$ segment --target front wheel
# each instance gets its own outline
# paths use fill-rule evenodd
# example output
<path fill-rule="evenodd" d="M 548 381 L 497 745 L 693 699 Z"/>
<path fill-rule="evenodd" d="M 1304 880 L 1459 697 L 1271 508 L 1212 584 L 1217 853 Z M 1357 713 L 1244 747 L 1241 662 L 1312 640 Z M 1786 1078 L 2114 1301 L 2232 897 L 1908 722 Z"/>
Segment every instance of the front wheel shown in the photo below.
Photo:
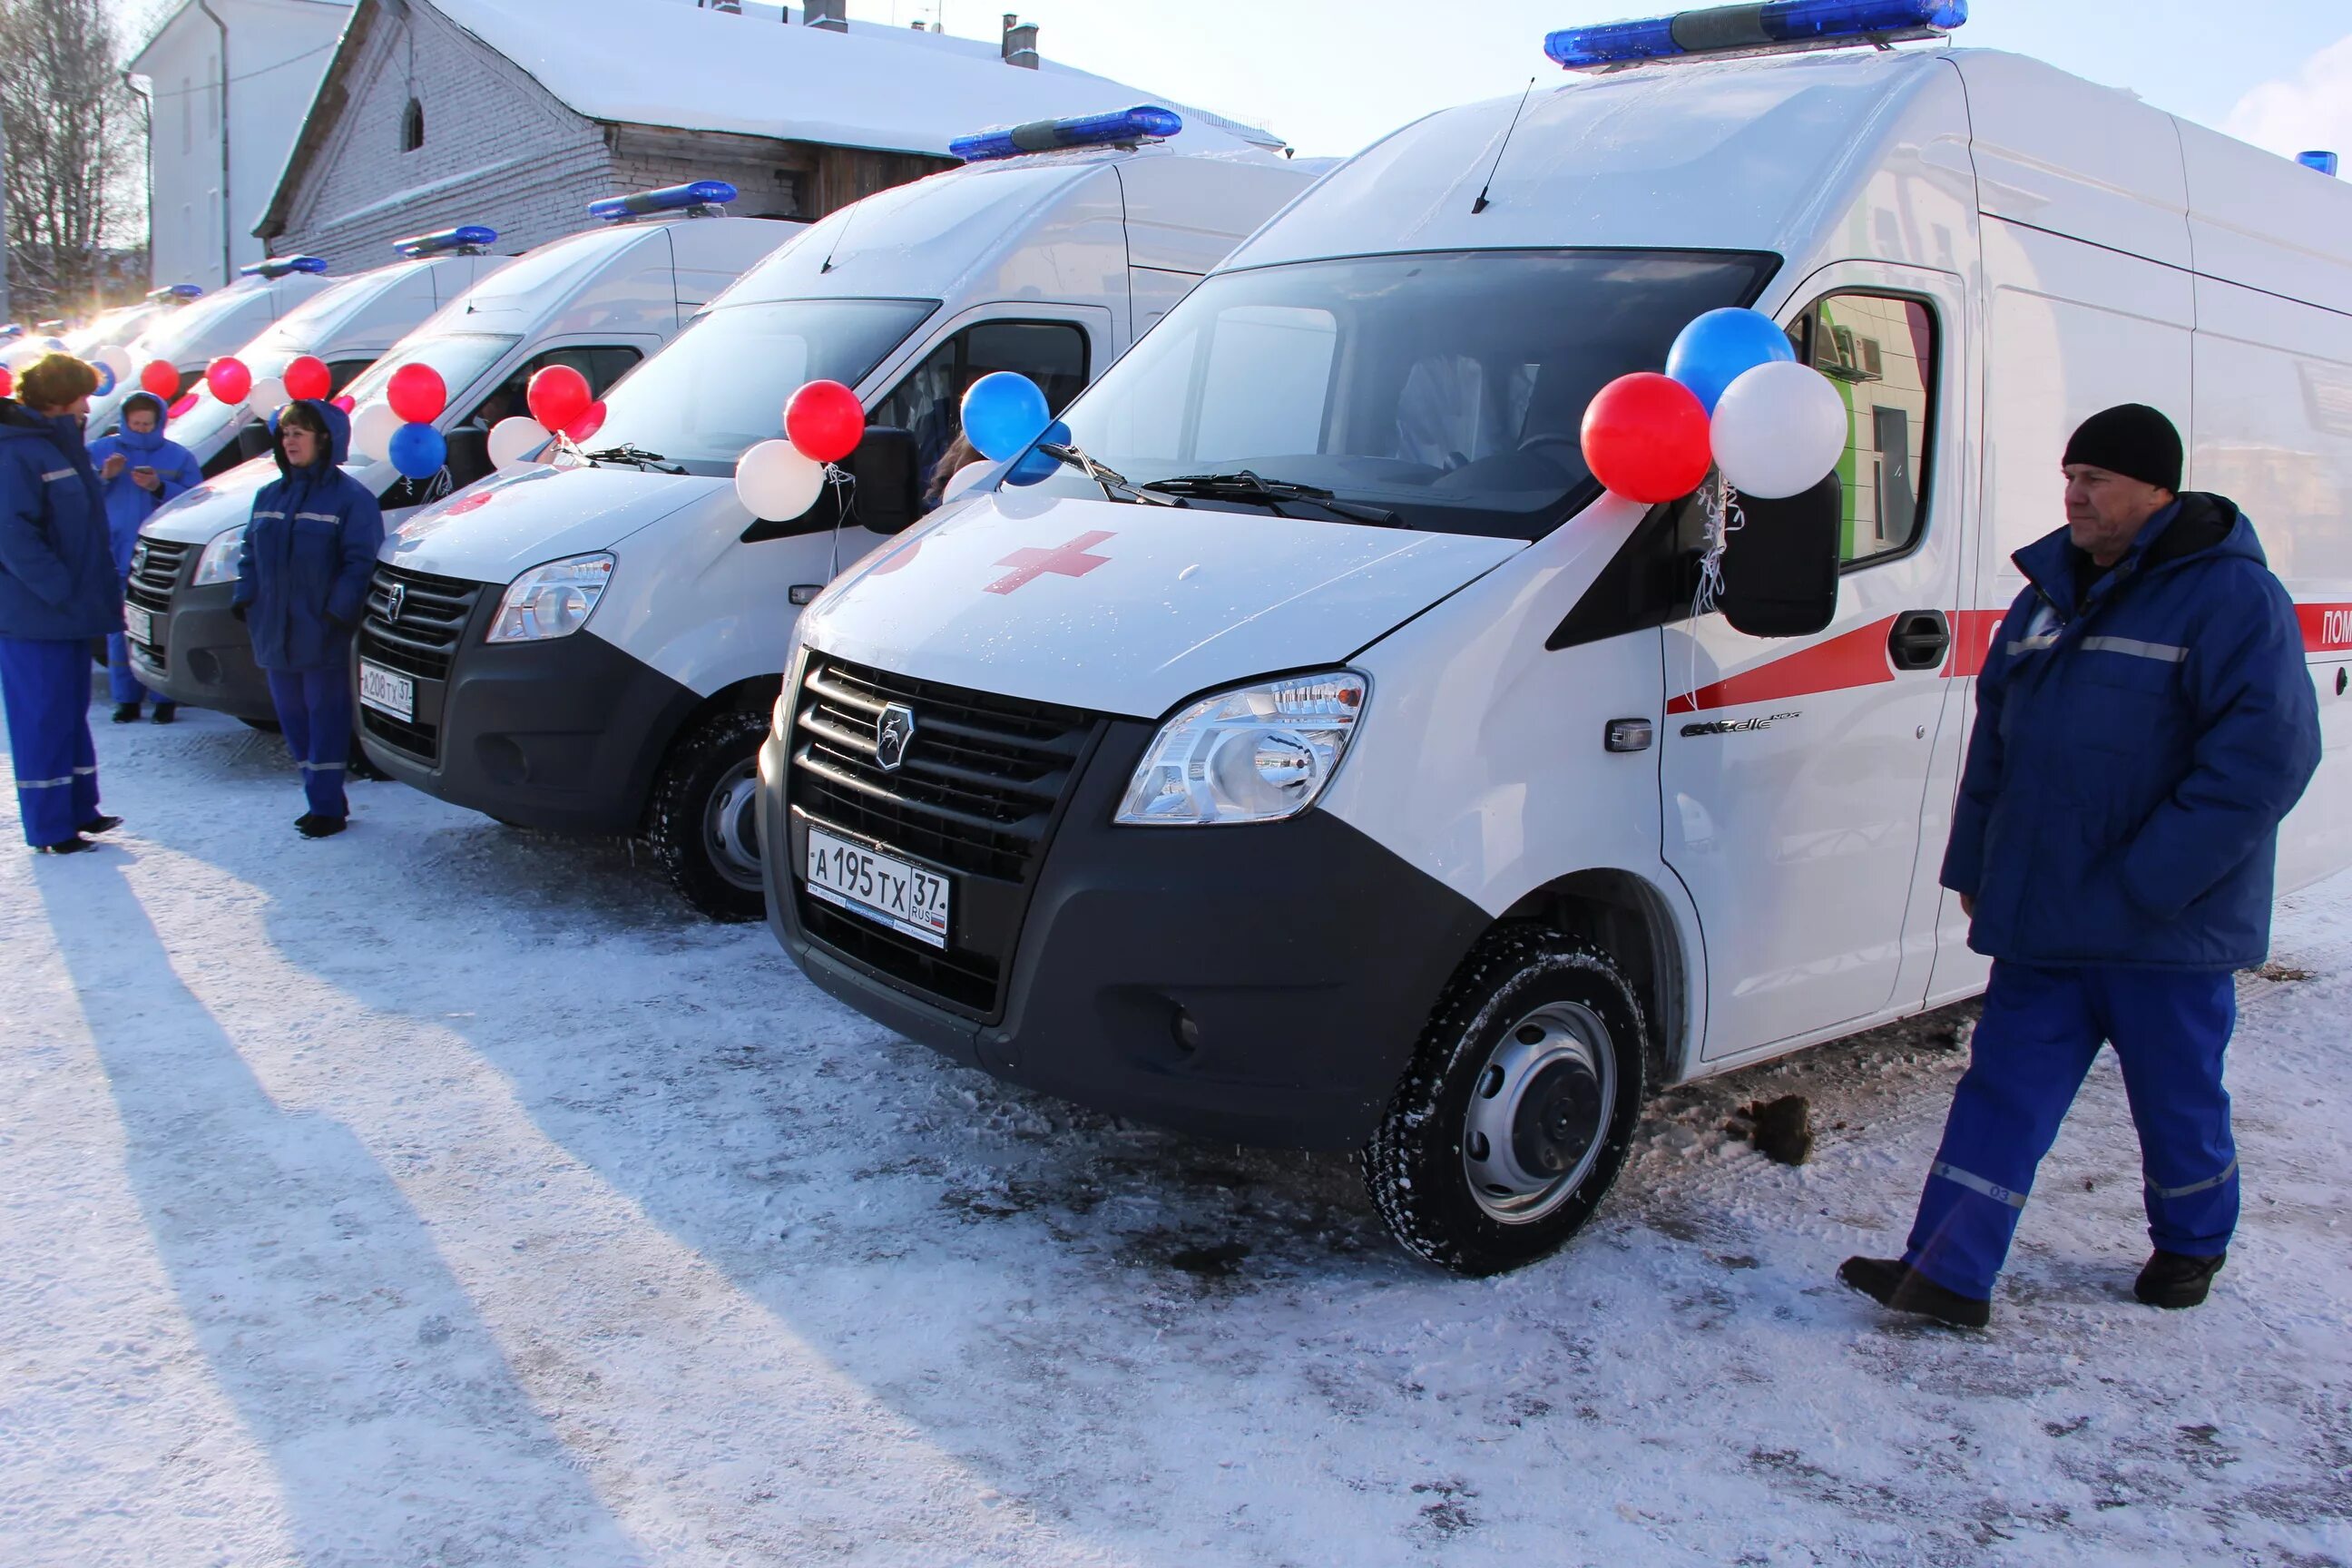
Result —
<path fill-rule="evenodd" d="M 1442 996 L 1362 1160 L 1369 1191 L 1391 1233 L 1408 1251 L 1466 1277 L 1495 1274 L 1539 1258 L 1561 1246 L 1593 1214 L 1626 1159 L 1646 1090 L 1645 1024 L 1633 987 L 1612 957 L 1586 942 L 1530 926 L 1492 931 L 1474 948 Z"/>
<path fill-rule="evenodd" d="M 646 835 L 675 888 L 695 908 L 719 921 L 750 921 L 763 918 L 765 908 L 757 826 L 758 752 L 769 731 L 769 717 L 764 711 L 731 710 L 710 717 L 686 733 L 675 745 L 655 785 Z"/>

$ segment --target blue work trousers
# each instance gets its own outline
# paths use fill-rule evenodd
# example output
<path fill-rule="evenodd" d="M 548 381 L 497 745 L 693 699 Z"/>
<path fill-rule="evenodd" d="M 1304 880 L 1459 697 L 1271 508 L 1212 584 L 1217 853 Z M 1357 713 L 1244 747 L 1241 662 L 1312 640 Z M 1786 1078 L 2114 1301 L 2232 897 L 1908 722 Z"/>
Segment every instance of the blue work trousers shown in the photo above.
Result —
<path fill-rule="evenodd" d="M 285 740 L 302 774 L 310 813 L 341 819 L 349 815 L 344 779 L 351 748 L 353 713 L 348 667 L 341 664 L 327 669 L 267 671 L 268 684 Z"/>
<path fill-rule="evenodd" d="M 137 678 L 131 665 L 127 636 L 120 631 L 108 636 L 108 675 L 111 698 L 117 704 L 143 703 L 151 695 Z"/>
<path fill-rule="evenodd" d="M 9 747 L 24 833 L 28 845 L 44 847 L 74 838 L 79 826 L 100 816 L 95 752 L 87 717 L 92 692 L 89 647 L 86 639 L 54 640 L 0 637 L 0 702 L 5 702 Z"/>
<path fill-rule="evenodd" d="M 2240 1211 L 2240 1184 L 2222 1065 L 2235 1020 L 2235 988 L 2231 973 L 2109 967 L 2045 968 L 1996 963 L 1973 1043 L 1971 1063 L 1958 1086 L 1905 1255 L 1906 1262 L 1952 1291 L 1989 1300 L 2042 1161 L 2103 1043 L 2116 1047 L 2140 1143 L 2149 1237 L 2158 1249 L 2208 1258 L 2226 1251 Z"/>

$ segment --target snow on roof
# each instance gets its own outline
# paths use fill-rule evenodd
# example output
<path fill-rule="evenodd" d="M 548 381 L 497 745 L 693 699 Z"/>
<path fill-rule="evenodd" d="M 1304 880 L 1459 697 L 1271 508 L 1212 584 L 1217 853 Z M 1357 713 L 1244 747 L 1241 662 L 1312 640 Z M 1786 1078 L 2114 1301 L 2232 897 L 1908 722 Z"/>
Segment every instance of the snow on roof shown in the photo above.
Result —
<path fill-rule="evenodd" d="M 1187 142 L 1223 139 L 1278 150 L 1280 138 L 1180 104 L 1149 90 L 1047 61 L 1034 70 L 1006 64 L 994 45 L 945 35 L 855 22 L 845 34 L 777 19 L 773 12 L 732 15 L 669 0 L 565 0 L 560 25 L 551 25 L 545 0 L 428 0 L 436 10 L 524 69 L 568 108 L 594 120 L 945 156 L 950 139 L 982 129 L 1155 102 L 1175 108 L 1187 118 Z"/>

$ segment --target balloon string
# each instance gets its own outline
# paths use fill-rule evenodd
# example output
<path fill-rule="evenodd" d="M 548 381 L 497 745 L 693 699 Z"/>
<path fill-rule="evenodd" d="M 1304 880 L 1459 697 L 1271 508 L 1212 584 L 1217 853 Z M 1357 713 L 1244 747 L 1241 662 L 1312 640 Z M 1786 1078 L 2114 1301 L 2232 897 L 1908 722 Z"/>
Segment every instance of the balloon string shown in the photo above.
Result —
<path fill-rule="evenodd" d="M 1690 641 L 1690 669 L 1685 699 L 1695 706 L 1698 689 L 1699 621 L 1718 609 L 1724 589 L 1723 561 L 1730 535 L 1744 527 L 1745 520 L 1736 489 L 1717 470 L 1702 487 L 1699 495 L 1707 539 L 1699 565 L 1699 578 L 1693 600 Z"/>
<path fill-rule="evenodd" d="M 854 500 L 855 479 L 835 464 L 828 463 L 824 467 L 825 480 L 834 488 L 836 510 L 836 521 L 832 535 L 831 561 L 826 581 L 830 582 L 838 575 L 841 532 L 847 522 Z"/>

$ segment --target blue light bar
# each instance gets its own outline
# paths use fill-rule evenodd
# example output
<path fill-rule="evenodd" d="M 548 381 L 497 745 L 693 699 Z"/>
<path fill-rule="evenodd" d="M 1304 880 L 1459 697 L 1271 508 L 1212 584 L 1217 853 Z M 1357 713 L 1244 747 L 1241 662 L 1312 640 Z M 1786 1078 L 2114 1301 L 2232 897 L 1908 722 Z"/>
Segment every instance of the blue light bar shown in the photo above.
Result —
<path fill-rule="evenodd" d="M 498 231 L 486 226 L 469 225 L 395 239 L 392 244 L 396 252 L 411 259 L 446 254 L 479 254 L 498 241 Z"/>
<path fill-rule="evenodd" d="M 2305 167 L 2332 177 L 2338 174 L 2339 166 L 2338 153 L 2331 151 L 2305 151 L 2296 154 L 2296 161 Z"/>
<path fill-rule="evenodd" d="M 724 181 L 705 180 L 675 186 L 592 202 L 587 209 L 592 216 L 606 222 L 622 222 L 633 217 L 680 211 L 700 216 L 737 199 L 738 190 Z"/>
<path fill-rule="evenodd" d="M 1028 123 L 1013 127 L 994 129 L 951 140 L 949 153 L 967 163 L 993 160 L 1076 147 L 1141 143 L 1172 137 L 1182 131 L 1182 121 L 1176 112 L 1159 106 L 1140 105 L 1121 110 Z"/>
<path fill-rule="evenodd" d="M 310 256 L 295 256 L 283 258 L 274 258 L 239 267 L 238 271 L 241 276 L 276 279 L 292 272 L 324 274 L 329 270 L 329 264 L 325 258 Z"/>
<path fill-rule="evenodd" d="M 0 340 L 7 340 L 24 336 L 27 329 L 21 322 L 10 322 L 0 326 Z"/>
<path fill-rule="evenodd" d="M 1969 16 L 1968 0 L 1764 0 L 1763 4 L 1727 5 L 1648 19 L 1623 21 L 1557 30 L 1546 37 L 1545 53 L 1566 68 L 1589 69 L 1690 56 L 1756 52 L 1934 37 L 1965 24 Z"/>
<path fill-rule="evenodd" d="M 146 297 L 150 301 L 159 303 L 182 302 L 202 297 L 205 291 L 201 286 L 191 283 L 178 283 L 153 290 Z"/>

